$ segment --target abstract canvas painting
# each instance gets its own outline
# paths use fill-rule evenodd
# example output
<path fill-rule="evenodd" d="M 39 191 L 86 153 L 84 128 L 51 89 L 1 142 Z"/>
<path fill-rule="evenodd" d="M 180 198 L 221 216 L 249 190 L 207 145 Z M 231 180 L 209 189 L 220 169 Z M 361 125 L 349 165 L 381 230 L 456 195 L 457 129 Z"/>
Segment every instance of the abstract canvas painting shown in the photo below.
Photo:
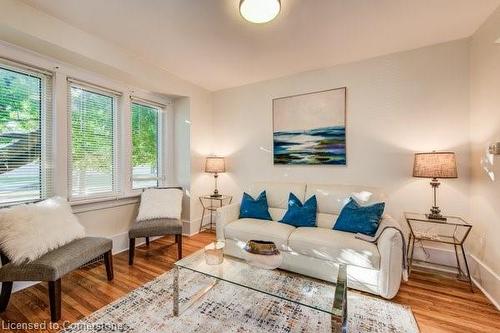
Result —
<path fill-rule="evenodd" d="M 346 87 L 341 88 L 274 99 L 273 104 L 273 130 L 274 164 L 325 165 L 346 165 Z"/>

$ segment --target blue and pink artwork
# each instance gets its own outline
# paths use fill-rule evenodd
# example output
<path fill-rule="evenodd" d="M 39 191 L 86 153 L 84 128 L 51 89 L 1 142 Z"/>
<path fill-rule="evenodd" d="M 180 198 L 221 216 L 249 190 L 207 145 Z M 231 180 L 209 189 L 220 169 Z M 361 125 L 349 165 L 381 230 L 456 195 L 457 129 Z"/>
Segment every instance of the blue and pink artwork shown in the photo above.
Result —
<path fill-rule="evenodd" d="M 346 87 L 343 88 L 273 99 L 273 132 L 274 164 L 297 165 L 346 165 Z"/>

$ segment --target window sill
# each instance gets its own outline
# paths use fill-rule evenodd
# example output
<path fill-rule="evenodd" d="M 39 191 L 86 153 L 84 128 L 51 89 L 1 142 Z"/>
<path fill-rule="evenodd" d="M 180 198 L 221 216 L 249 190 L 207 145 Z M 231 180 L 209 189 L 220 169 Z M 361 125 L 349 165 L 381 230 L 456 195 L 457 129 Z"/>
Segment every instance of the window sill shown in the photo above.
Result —
<path fill-rule="evenodd" d="M 136 204 L 139 202 L 140 194 L 133 195 L 129 195 L 120 197 L 95 198 L 95 199 L 82 200 L 70 202 L 73 209 L 73 213 L 77 214 L 92 211 L 112 208 L 129 205 Z"/>

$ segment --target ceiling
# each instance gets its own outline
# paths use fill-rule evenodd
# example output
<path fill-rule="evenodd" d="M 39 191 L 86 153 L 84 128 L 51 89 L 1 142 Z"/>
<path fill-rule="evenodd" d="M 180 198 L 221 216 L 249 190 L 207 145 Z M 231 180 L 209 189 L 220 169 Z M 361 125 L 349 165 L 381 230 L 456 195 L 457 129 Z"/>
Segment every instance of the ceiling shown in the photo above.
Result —
<path fill-rule="evenodd" d="M 311 70 L 462 38 L 470 36 L 500 4 L 500 0 L 282 0 L 282 10 L 277 19 L 266 24 L 257 25 L 246 22 L 238 14 L 238 0 L 22 0 L 26 3 L 79 28 L 116 44 L 146 61 L 212 91 Z"/>

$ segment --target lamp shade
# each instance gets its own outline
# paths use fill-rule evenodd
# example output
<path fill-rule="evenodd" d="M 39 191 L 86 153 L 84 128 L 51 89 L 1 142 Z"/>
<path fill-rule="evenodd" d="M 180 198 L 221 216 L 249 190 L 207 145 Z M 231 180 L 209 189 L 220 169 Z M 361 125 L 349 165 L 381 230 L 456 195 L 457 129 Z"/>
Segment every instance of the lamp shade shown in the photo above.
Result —
<path fill-rule="evenodd" d="M 220 173 L 225 172 L 225 162 L 224 157 L 216 157 L 212 156 L 206 158 L 205 168 L 205 172 L 210 173 Z"/>
<path fill-rule="evenodd" d="M 430 178 L 457 178 L 457 171 L 455 154 L 452 152 L 432 152 L 428 153 L 415 153 L 413 172 L 413 177 Z"/>

